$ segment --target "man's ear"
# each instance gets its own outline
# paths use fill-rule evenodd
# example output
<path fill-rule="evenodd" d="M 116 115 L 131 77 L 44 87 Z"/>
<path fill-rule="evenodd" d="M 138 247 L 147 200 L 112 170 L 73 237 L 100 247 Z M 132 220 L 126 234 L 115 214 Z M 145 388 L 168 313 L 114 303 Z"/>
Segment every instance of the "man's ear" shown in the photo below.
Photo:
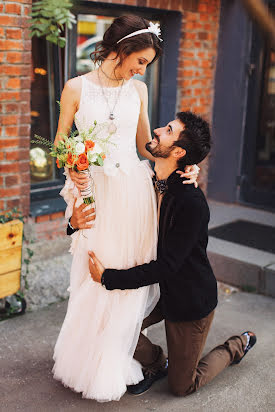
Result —
<path fill-rule="evenodd" d="M 186 150 L 180 147 L 176 147 L 173 152 L 173 156 L 178 160 L 186 155 Z"/>

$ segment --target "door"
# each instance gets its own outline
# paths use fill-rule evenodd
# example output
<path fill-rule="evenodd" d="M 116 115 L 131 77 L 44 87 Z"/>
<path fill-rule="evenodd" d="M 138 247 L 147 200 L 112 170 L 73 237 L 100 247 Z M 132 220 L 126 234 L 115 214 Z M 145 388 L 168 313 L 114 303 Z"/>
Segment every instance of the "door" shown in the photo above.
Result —
<path fill-rule="evenodd" d="M 270 43 L 261 36 L 259 30 L 255 25 L 253 33 L 250 61 L 247 67 L 249 78 L 246 124 L 245 129 L 244 144 L 242 158 L 242 169 L 240 183 L 240 201 L 247 204 L 257 205 L 266 209 L 275 210 L 275 52 Z M 275 3 L 271 8 L 275 15 Z"/>

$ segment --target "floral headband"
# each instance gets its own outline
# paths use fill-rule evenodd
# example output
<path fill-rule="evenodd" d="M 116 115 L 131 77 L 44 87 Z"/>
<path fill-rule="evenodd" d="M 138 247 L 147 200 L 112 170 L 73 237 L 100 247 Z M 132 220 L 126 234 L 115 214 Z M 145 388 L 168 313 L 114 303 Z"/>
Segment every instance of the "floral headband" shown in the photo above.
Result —
<path fill-rule="evenodd" d="M 147 29 L 143 29 L 133 32 L 128 35 L 127 35 L 118 41 L 117 40 L 117 44 L 124 40 L 125 39 L 141 34 L 146 33 L 151 33 L 156 35 L 160 41 L 162 41 L 164 40 L 159 37 L 161 35 L 161 31 L 159 27 L 159 23 L 154 24 L 151 22 L 150 21 L 149 26 Z"/>

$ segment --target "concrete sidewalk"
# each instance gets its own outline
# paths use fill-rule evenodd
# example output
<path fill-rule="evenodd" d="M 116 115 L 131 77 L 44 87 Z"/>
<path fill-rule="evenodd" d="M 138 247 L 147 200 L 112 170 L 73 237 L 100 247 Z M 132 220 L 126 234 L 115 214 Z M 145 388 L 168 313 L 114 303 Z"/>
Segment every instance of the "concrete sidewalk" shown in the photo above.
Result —
<path fill-rule="evenodd" d="M 51 370 L 53 365 L 52 356 L 54 345 L 66 311 L 67 301 L 52 305 L 45 309 L 0 323 L 0 412 L 22 411 L 26 412 L 41 411 L 59 412 L 68 411 L 90 411 L 135 412 L 139 411 L 184 412 L 200 411 L 205 412 L 252 412 L 270 412 L 275 410 L 274 372 L 275 360 L 275 330 L 274 326 L 275 310 L 275 300 L 267 297 L 239 292 L 229 295 L 221 292 L 219 304 L 205 350 L 205 352 L 231 335 L 250 329 L 257 333 L 258 343 L 240 364 L 228 368 L 211 383 L 197 392 L 185 398 L 176 398 L 168 393 L 166 379 L 155 384 L 149 392 L 139 397 L 132 397 L 126 394 L 119 402 L 103 403 L 82 399 L 80 394 L 74 393 L 52 378 Z M 151 328 L 148 334 L 154 342 L 165 345 L 165 335 L 162 323 Z"/>

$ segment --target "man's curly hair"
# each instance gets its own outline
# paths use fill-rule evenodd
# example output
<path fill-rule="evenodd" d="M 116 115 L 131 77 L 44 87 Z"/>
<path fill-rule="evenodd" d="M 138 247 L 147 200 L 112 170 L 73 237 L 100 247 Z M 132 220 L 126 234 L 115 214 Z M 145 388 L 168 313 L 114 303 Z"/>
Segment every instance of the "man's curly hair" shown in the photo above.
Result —
<path fill-rule="evenodd" d="M 189 111 L 177 113 L 176 118 L 184 125 L 184 129 L 181 132 L 177 141 L 174 142 L 174 146 L 180 147 L 186 150 L 186 155 L 179 160 L 178 161 L 178 167 L 181 168 L 185 167 L 187 165 L 191 165 L 200 163 L 208 154 L 210 150 L 211 146 L 211 137 L 209 125 L 206 121 L 199 116 Z"/>

